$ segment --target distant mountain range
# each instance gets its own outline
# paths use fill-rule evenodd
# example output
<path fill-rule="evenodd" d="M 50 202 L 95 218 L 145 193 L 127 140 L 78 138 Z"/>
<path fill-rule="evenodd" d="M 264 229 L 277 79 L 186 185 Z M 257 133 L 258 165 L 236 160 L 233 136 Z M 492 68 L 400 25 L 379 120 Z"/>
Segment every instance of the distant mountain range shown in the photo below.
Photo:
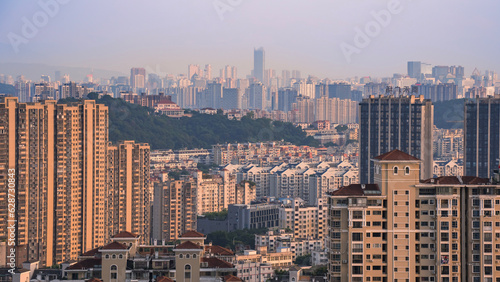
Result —
<path fill-rule="evenodd" d="M 94 79 L 99 78 L 104 78 L 108 79 L 114 76 L 129 76 L 129 74 L 115 71 L 89 68 L 57 66 L 53 66 L 42 64 L 33 64 L 11 63 L 0 63 L 0 74 L 11 75 L 15 80 L 18 75 L 24 75 L 28 79 L 34 81 L 39 81 L 42 75 L 49 75 L 53 81 L 54 80 L 56 71 L 60 71 L 61 75 L 69 74 L 71 81 L 83 81 L 88 74 L 93 73 Z"/>

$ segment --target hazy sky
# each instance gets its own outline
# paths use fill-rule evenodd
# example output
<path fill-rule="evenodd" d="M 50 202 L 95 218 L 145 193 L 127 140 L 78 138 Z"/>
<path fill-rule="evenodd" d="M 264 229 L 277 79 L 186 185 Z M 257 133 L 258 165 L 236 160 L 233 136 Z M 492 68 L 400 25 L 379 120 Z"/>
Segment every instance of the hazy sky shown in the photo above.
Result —
<path fill-rule="evenodd" d="M 282 69 L 300 69 L 303 75 L 310 74 L 320 77 L 343 78 L 356 75 L 387 76 L 397 72 L 405 73 L 407 60 L 418 60 L 437 65 L 464 65 L 468 76 L 476 65 L 480 70 L 491 69 L 500 71 L 500 20 L 498 16 L 500 0 L 392 0 L 388 1 L 334 0 L 132 0 L 60 0 L 59 11 L 44 19 L 46 13 L 36 0 L 2 0 L 0 4 L 0 63 L 40 63 L 60 66 L 100 68 L 128 73 L 131 66 L 143 67 L 168 73 L 186 73 L 188 64 L 212 64 L 216 76 L 223 65 L 237 65 L 239 77 L 244 77 L 253 68 L 253 48 L 263 46 L 266 51 L 266 68 L 276 69 L 280 75 Z M 388 9 L 388 5 L 396 5 L 390 20 L 381 25 L 373 25 L 373 13 Z M 356 28 L 363 30 L 367 27 L 373 28 L 369 43 L 355 45 Z M 33 15 L 38 21 L 38 31 L 23 34 L 23 17 L 33 24 Z M 343 42 L 357 49 L 348 62 L 341 49 Z M 9 37 L 18 39 L 18 52 L 14 51 Z M 44 3 L 58 0 L 40 0 Z"/>

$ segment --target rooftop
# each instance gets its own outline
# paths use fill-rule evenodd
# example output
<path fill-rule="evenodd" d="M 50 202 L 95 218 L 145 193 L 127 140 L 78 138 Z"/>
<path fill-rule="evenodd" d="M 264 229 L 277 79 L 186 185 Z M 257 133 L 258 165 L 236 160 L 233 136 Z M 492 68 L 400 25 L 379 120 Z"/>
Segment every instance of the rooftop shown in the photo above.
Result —
<path fill-rule="evenodd" d="M 205 235 L 199 232 L 192 230 L 190 230 L 180 236 L 180 238 L 204 238 L 205 236 Z"/>
<path fill-rule="evenodd" d="M 441 176 L 443 177 L 432 178 L 424 180 L 421 180 L 421 183 L 426 184 L 449 185 L 472 185 L 491 184 L 490 180 L 487 178 L 481 178 L 473 176 L 464 176 L 460 177 L 454 176 Z"/>
<path fill-rule="evenodd" d="M 127 231 L 123 231 L 117 234 L 112 237 L 113 239 L 132 238 L 139 238 L 140 236 Z"/>
<path fill-rule="evenodd" d="M 187 241 L 183 243 L 176 246 L 175 249 L 202 249 L 202 247 L 201 246 L 194 243 L 190 241 Z"/>
<path fill-rule="evenodd" d="M 419 159 L 404 152 L 397 149 L 395 149 L 391 151 L 378 156 L 374 157 L 374 159 L 384 161 L 419 161 Z"/>
<path fill-rule="evenodd" d="M 380 194 L 380 190 L 377 184 L 353 184 L 346 186 L 342 187 L 339 189 L 330 193 L 331 196 L 360 196 L 369 195 Z"/>

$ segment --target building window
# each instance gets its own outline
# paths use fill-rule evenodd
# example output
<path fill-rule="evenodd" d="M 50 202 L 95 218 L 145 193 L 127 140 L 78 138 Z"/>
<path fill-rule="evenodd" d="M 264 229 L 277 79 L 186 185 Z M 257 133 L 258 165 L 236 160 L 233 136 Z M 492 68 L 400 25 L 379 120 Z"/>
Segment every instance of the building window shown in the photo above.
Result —
<path fill-rule="evenodd" d="M 188 265 L 185 265 L 185 278 L 189 278 L 190 280 L 191 276 L 191 267 L 188 263 Z"/>
<path fill-rule="evenodd" d="M 393 169 L 394 176 L 395 175 L 399 174 L 398 173 L 398 168 L 396 165 Z"/>
<path fill-rule="evenodd" d="M 409 175 L 410 173 L 410 169 L 407 165 L 407 167 L 405 167 L 405 175 Z"/>

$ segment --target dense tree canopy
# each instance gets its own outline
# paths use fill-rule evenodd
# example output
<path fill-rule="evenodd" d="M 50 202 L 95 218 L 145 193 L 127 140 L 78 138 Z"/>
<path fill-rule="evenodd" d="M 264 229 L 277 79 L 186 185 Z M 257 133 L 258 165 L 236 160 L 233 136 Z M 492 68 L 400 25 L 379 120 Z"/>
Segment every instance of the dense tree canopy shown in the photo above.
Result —
<path fill-rule="evenodd" d="M 248 116 L 243 117 L 241 121 L 231 120 L 221 113 L 214 115 L 207 115 L 192 111 L 193 116 L 176 119 L 157 114 L 152 109 L 128 103 L 120 99 L 116 99 L 106 95 L 99 99 L 93 94 L 89 94 L 89 98 L 95 99 L 99 103 L 109 106 L 109 133 L 110 141 L 129 140 L 149 143 L 153 149 L 211 148 L 213 144 L 222 144 L 228 142 L 254 142 L 283 140 L 298 145 L 318 146 L 319 142 L 311 137 L 306 137 L 306 133 L 291 123 L 280 122 L 267 119 L 252 119 Z M 75 101 L 74 100 L 60 100 L 60 104 Z"/>

